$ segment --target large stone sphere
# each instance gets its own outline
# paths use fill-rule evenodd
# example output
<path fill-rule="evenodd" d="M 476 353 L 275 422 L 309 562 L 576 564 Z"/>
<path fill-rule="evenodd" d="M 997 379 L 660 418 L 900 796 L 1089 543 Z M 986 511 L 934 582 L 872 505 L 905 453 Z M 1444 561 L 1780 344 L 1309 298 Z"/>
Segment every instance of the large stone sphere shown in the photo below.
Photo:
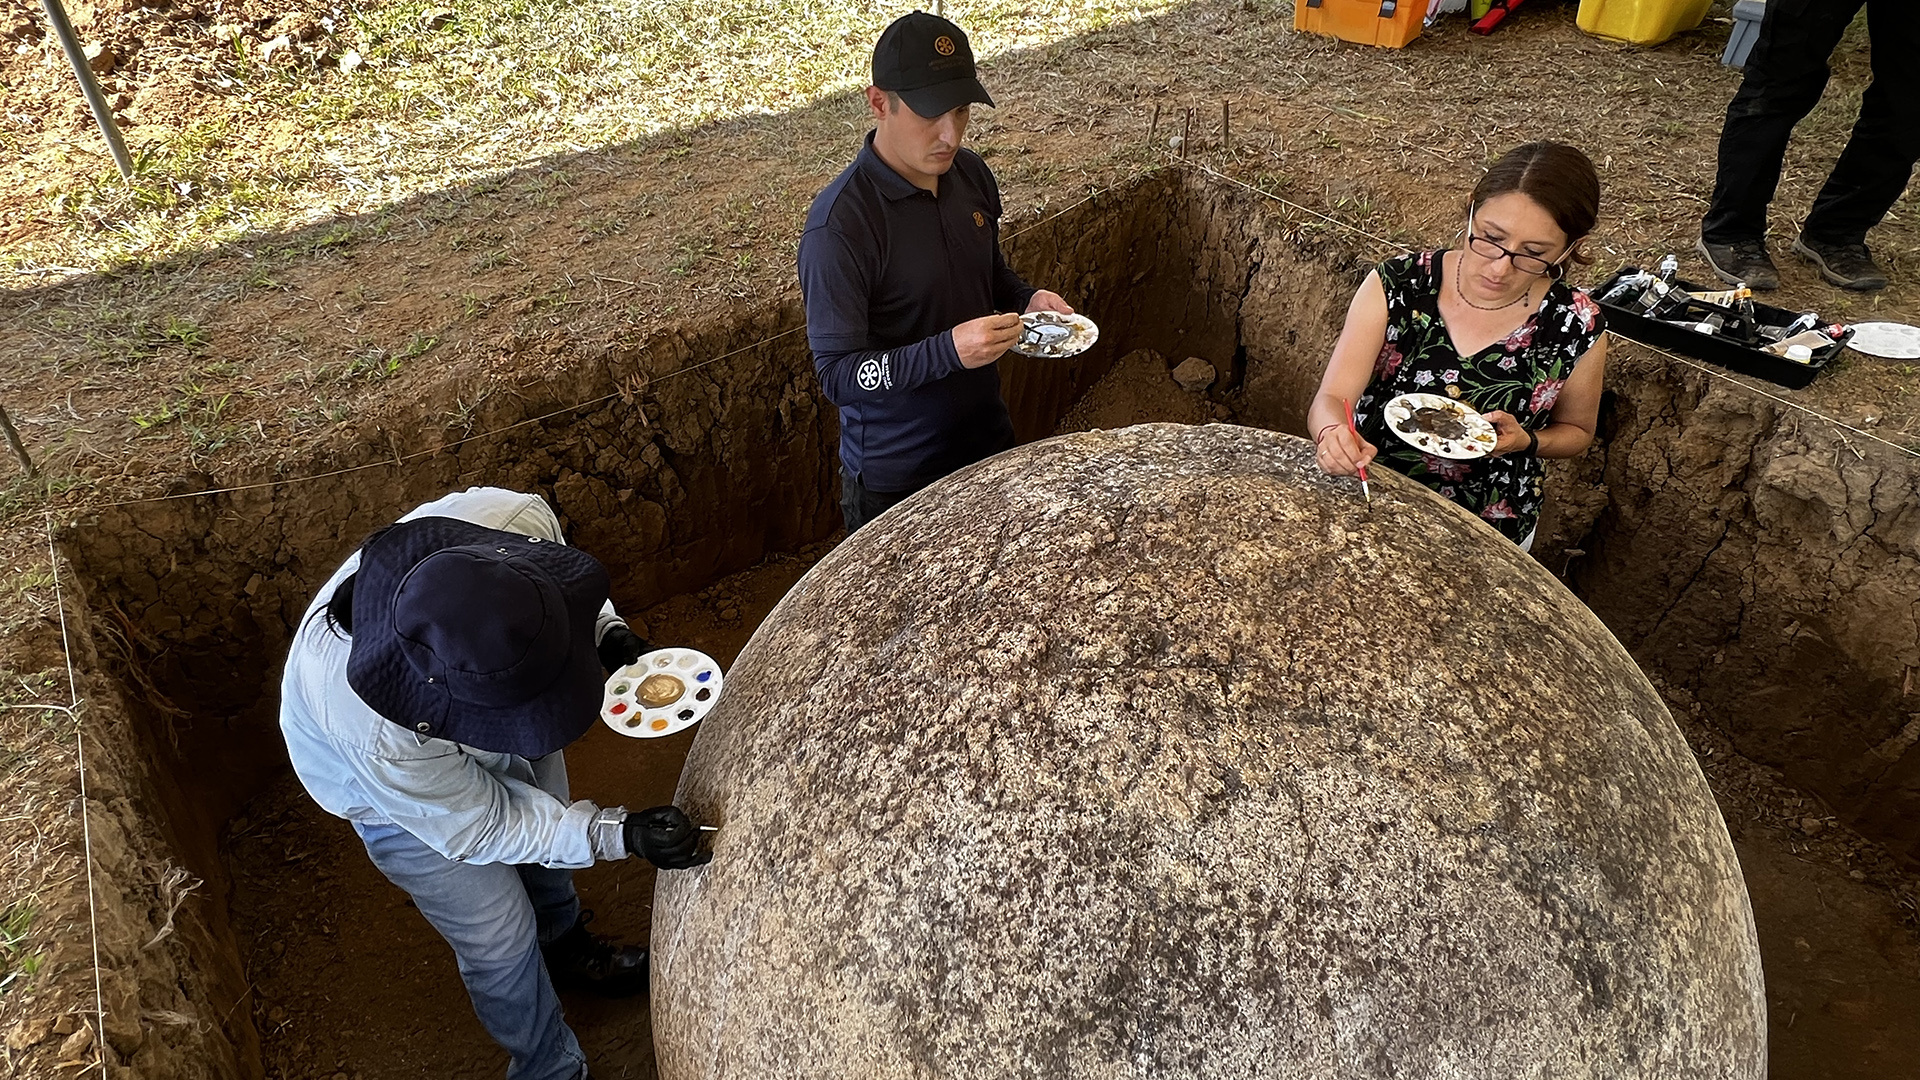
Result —
<path fill-rule="evenodd" d="M 1354 482 L 1321 475 L 1304 440 L 1232 426 L 1153 425 L 1057 438 L 1014 450 L 954 475 L 873 522 L 816 565 L 752 637 L 694 742 L 678 801 L 720 828 L 709 867 L 659 876 L 652 930 L 654 1031 L 663 1080 L 1167 1078 L 1757 1078 L 1765 1076 L 1765 1015 L 1755 930 L 1732 844 L 1700 771 L 1656 694 L 1606 628 L 1554 579 L 1495 532 L 1420 486 L 1379 470 L 1368 506 Z"/>

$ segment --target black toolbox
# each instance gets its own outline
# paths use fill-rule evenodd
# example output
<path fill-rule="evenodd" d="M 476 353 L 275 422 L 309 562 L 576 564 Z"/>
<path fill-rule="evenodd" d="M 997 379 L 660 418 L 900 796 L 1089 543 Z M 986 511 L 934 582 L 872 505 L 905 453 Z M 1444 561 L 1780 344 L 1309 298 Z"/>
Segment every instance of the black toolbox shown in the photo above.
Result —
<path fill-rule="evenodd" d="M 1619 301 L 1602 300 L 1625 278 L 1642 272 L 1637 267 L 1627 266 L 1589 293 L 1604 309 L 1608 328 L 1624 337 L 1709 362 L 1791 388 L 1804 388 L 1842 351 L 1854 334 L 1850 327 L 1829 346 L 1815 349 L 1807 362 L 1799 362 L 1714 334 L 1705 334 L 1647 316 L 1637 305 L 1639 289 Z M 1790 325 L 1801 313 L 1754 301 L 1753 309 L 1760 322 L 1772 325 Z M 1720 290 L 1677 279 L 1670 283 L 1692 294 Z M 1726 311 L 1696 300 L 1694 307 Z"/>

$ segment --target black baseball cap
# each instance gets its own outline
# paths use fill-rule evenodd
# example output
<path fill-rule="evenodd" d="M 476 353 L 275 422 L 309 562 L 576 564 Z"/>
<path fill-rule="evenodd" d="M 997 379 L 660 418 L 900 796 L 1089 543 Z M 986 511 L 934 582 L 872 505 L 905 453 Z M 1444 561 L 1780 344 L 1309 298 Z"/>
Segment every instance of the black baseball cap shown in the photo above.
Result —
<path fill-rule="evenodd" d="M 873 87 L 897 93 L 914 112 L 924 118 L 934 118 L 968 103 L 978 102 L 990 106 L 994 103 L 978 79 L 974 57 L 967 37 L 955 24 L 938 16 L 917 10 L 894 21 L 883 32 L 876 45 L 873 58 Z"/>

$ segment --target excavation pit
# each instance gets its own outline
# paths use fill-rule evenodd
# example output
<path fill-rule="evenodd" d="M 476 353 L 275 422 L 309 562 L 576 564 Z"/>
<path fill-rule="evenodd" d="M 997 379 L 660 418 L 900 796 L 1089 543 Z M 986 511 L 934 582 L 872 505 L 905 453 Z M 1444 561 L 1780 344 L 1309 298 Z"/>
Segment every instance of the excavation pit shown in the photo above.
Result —
<path fill-rule="evenodd" d="M 561 515 L 570 539 L 608 564 L 621 610 L 642 616 L 653 641 L 697 647 L 728 664 L 760 618 L 832 540 L 837 528 L 835 422 L 814 381 L 797 308 L 787 304 L 732 325 L 692 324 L 631 351 L 576 356 L 534 396 L 488 399 L 473 429 L 509 431 L 394 464 L 440 437 L 341 446 L 283 463 L 283 475 L 324 478 L 111 508 L 60 538 L 91 607 L 91 637 L 104 648 L 93 679 L 111 681 L 146 765 L 119 780 L 158 828 L 164 855 L 209 882 L 180 916 L 196 1028 L 135 1023 L 108 1036 L 147 1076 L 493 1075 L 505 1062 L 472 1019 L 445 947 L 367 861 L 348 827 L 314 808 L 287 770 L 275 720 L 278 669 L 291 630 L 317 586 L 362 536 L 415 504 L 476 483 L 541 492 Z M 1554 494 L 1536 551 L 1601 616 L 1661 688 L 1722 801 L 1749 876 L 1769 979 L 1776 1073 L 1790 1076 L 1848 1046 L 1859 1075 L 1920 1058 L 1920 947 L 1898 908 L 1893 864 L 1920 858 L 1920 717 L 1909 694 L 1920 606 L 1920 474 L 1912 459 L 1848 446 L 1837 432 L 1738 386 L 1617 343 L 1598 447 L 1553 475 Z M 1222 419 L 1296 432 L 1354 284 L 1375 257 L 1259 197 L 1171 168 L 1078 206 L 1008 241 L 1009 256 L 1030 280 L 1062 292 L 1101 325 L 1100 344 L 1072 360 L 1007 359 L 1003 384 L 1022 440 L 1072 427 Z M 578 795 L 638 807 L 667 801 L 692 733 L 638 743 L 597 727 L 568 758 Z M 652 1075 L 646 1011 L 639 1003 L 577 1000 L 568 1011 L 597 1069 Z M 1883 848 L 1806 862 L 1788 855 L 1763 811 L 1781 798 L 1754 785 L 1767 768 L 1780 770 L 1808 817 L 1848 825 Z M 652 872 L 626 863 L 580 873 L 599 930 L 644 935 Z M 1190 356 L 1209 362 L 1217 376 L 1202 390 L 1182 389 L 1169 372 Z M 441 417 L 460 389 L 447 384 L 421 394 L 422 419 Z M 126 956 L 136 1004 L 164 973 Z M 1843 897 L 1835 914 L 1806 916 L 1809 893 Z"/>

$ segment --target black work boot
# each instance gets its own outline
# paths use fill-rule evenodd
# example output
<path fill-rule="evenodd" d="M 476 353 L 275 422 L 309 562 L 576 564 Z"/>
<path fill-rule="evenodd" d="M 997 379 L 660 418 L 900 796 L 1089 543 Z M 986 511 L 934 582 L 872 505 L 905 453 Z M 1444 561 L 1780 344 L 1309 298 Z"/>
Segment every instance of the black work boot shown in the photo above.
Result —
<path fill-rule="evenodd" d="M 1696 243 L 1696 249 L 1707 261 L 1714 274 L 1729 285 L 1744 284 L 1754 291 L 1770 291 L 1778 288 L 1779 282 L 1777 270 L 1763 240 L 1743 241 L 1727 244 L 1711 243 L 1703 237 Z"/>
<path fill-rule="evenodd" d="M 1792 249 L 1815 265 L 1824 279 L 1837 286 L 1856 291 L 1874 291 L 1885 287 L 1889 283 L 1886 274 L 1873 260 L 1865 243 L 1836 244 L 1811 239 L 1803 234 L 1794 242 Z"/>
<path fill-rule="evenodd" d="M 593 912 L 583 910 L 574 925 L 557 939 L 541 946 L 550 977 L 557 988 L 581 990 L 605 997 L 622 997 L 646 994 L 649 986 L 649 951 L 643 946 L 619 945 L 586 929 Z"/>

